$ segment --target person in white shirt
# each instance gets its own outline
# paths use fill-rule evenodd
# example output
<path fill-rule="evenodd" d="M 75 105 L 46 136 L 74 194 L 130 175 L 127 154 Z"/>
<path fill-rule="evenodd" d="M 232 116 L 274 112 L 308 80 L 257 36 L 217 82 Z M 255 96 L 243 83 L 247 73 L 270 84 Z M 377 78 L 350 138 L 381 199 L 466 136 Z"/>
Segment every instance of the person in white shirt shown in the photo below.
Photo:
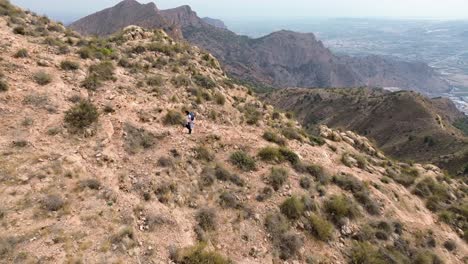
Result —
<path fill-rule="evenodd" d="M 188 130 L 190 135 L 191 133 L 192 135 L 192 131 L 194 127 L 194 123 L 195 117 L 194 113 L 187 111 L 185 111 L 186 117 L 186 122 L 185 126 Z"/>

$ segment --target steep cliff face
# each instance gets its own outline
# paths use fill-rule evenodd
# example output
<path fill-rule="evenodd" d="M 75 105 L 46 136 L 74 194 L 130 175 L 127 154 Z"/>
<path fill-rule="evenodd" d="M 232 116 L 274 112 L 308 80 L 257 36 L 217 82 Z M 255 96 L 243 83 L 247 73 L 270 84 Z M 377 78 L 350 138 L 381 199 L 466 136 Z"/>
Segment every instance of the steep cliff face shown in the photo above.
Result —
<path fill-rule="evenodd" d="M 203 17 L 205 18 L 202 18 L 205 22 L 215 27 L 223 29 L 227 29 L 227 27 L 223 21 L 219 19 L 216 19 L 208 17 Z"/>

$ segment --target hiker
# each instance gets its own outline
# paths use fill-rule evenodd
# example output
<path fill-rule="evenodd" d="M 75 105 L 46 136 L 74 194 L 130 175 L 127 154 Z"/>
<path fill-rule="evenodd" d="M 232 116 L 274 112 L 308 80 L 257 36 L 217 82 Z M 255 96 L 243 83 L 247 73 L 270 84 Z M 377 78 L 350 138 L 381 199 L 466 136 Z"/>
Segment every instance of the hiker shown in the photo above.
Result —
<path fill-rule="evenodd" d="M 193 112 L 185 111 L 186 117 L 186 122 L 185 126 L 188 130 L 190 135 L 191 133 L 192 135 L 192 131 L 194 127 L 195 115 Z"/>

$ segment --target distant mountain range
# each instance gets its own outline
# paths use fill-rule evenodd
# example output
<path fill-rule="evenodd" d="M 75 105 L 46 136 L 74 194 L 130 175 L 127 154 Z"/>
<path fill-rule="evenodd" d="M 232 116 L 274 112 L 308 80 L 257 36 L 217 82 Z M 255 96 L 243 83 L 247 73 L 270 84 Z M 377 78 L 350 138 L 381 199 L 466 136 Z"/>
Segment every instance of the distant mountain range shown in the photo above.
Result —
<path fill-rule="evenodd" d="M 324 124 L 331 127 L 355 131 L 375 141 L 378 147 L 386 153 L 394 157 L 421 162 L 433 162 L 455 174 L 462 170 L 468 161 L 468 141 L 464 134 L 453 125 L 458 120 L 465 118 L 464 114 L 457 109 L 453 102 L 445 98 L 438 98 L 430 99 L 417 93 L 409 91 L 391 92 L 382 89 L 354 88 L 341 89 L 283 89 L 270 94 L 264 99 L 268 102 L 281 109 L 294 112 L 299 120 L 307 127 L 315 127 L 319 124 Z"/>
<path fill-rule="evenodd" d="M 71 28 L 83 34 L 105 36 L 113 33 L 129 25 L 136 25 L 149 28 L 162 28 L 175 38 L 184 39 L 207 50 L 216 56 L 223 64 L 227 72 L 232 76 L 239 79 L 265 84 L 276 87 L 353 87 L 360 86 L 383 87 L 396 87 L 419 91 L 429 94 L 444 92 L 450 90 L 450 85 L 441 76 L 425 63 L 415 62 L 408 62 L 376 56 L 357 57 L 339 56 L 335 55 L 310 33 L 305 34 L 289 31 L 279 31 L 258 39 L 254 39 L 238 35 L 228 30 L 221 21 L 199 17 L 188 5 L 168 10 L 159 10 L 154 3 L 141 4 L 134 0 L 125 0 L 115 6 L 83 18 L 71 24 Z"/>

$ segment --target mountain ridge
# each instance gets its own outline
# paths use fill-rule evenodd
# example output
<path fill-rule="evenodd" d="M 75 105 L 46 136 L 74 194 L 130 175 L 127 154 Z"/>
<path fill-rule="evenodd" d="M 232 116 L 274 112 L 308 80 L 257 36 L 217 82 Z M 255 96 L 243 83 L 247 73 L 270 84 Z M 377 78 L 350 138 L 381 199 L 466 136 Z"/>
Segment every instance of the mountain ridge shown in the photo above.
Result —
<path fill-rule="evenodd" d="M 352 88 L 348 89 L 284 89 L 265 96 L 266 101 L 286 111 L 293 111 L 305 126 L 315 126 L 319 124 L 324 124 L 331 127 L 355 131 L 366 136 L 375 141 L 378 147 L 391 156 L 419 162 L 432 162 L 449 171 L 454 175 L 463 171 L 465 166 L 463 162 L 458 161 L 456 167 L 451 160 L 468 160 L 465 153 L 468 149 L 468 140 L 462 132 L 453 126 L 455 121 L 466 116 L 457 109 L 453 102 L 446 98 L 438 98 L 430 99 L 418 93 L 406 91 L 392 92 L 383 90 L 359 88 Z"/>
<path fill-rule="evenodd" d="M 0 260 L 7 263 L 166 263 L 183 264 L 206 263 L 226 264 L 295 263 L 389 263 L 463 263 L 468 253 L 467 187 L 463 179 L 451 178 L 434 165 L 402 162 L 388 158 L 366 138 L 351 131 L 341 131 L 320 125 L 318 135 L 309 135 L 294 117 L 260 100 L 249 88 L 236 83 L 225 74 L 216 58 L 197 47 L 171 38 L 164 31 L 130 26 L 107 38 L 84 37 L 43 16 L 19 9 L 4 0 L 0 0 L 0 115 L 0 201 Z M 194 133 L 189 136 L 183 126 L 186 121 L 185 111 L 195 111 L 196 117 Z"/>
<path fill-rule="evenodd" d="M 275 32 L 261 38 L 253 39 L 243 36 L 239 36 L 231 31 L 210 25 L 197 16 L 191 8 L 187 6 L 178 9 L 161 10 L 152 14 L 157 17 L 162 16 L 165 21 L 170 21 L 171 27 L 177 27 L 177 36 L 203 48 L 214 54 L 222 63 L 229 74 L 238 79 L 267 84 L 276 87 L 354 87 L 358 86 L 399 87 L 403 89 L 420 91 L 429 94 L 435 94 L 450 91 L 450 84 L 425 63 L 406 62 L 375 56 L 360 57 L 336 56 L 310 33 L 305 34 L 288 31 Z M 84 22 L 89 19 L 82 19 L 72 24 L 71 28 L 83 33 L 95 32 L 92 23 Z M 297 50 L 318 56 L 307 56 L 303 58 L 298 54 Z M 283 57 L 296 57 L 286 62 Z M 75 26 L 85 23 L 89 28 Z M 104 21 L 95 26 L 99 27 L 105 25 Z M 135 19 L 134 24 L 144 26 Z M 269 45 L 266 41 L 270 41 L 276 45 Z M 286 46 L 287 50 L 281 49 Z"/>

